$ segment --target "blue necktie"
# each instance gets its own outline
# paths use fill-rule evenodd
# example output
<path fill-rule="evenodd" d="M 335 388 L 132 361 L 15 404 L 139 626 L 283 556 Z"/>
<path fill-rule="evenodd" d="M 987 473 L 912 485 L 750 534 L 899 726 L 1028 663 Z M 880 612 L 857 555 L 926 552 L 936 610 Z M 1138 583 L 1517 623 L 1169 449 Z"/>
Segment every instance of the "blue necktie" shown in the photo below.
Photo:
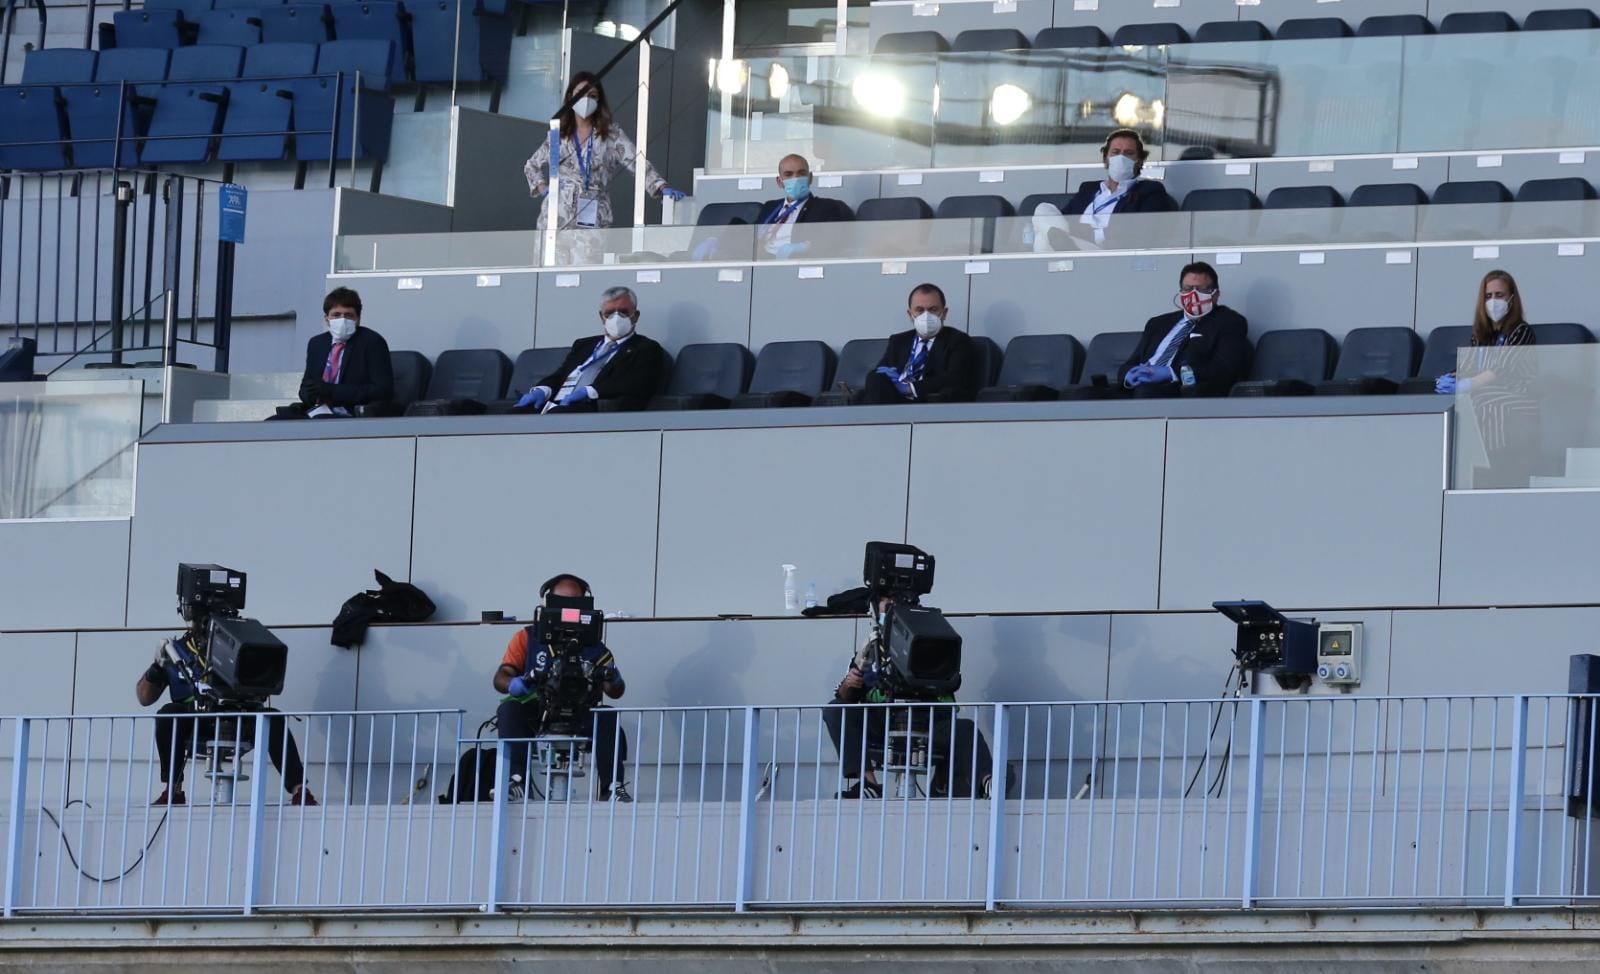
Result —
<path fill-rule="evenodd" d="M 1159 369 L 1169 367 L 1194 327 L 1194 322 L 1186 318 L 1182 330 L 1151 363 L 1152 368 Z"/>
<path fill-rule="evenodd" d="M 927 344 L 924 340 L 918 339 L 911 357 L 905 369 L 902 373 L 902 381 L 915 381 L 920 379 L 927 355 Z"/>

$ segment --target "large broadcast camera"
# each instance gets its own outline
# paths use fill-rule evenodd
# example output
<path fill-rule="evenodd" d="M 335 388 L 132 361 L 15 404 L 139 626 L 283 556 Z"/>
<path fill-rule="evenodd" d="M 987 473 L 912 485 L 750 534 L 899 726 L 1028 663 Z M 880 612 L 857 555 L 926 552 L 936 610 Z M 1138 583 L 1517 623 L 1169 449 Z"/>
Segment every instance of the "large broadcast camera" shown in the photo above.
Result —
<path fill-rule="evenodd" d="M 886 542 L 870 542 L 866 544 L 863 577 L 869 596 L 869 617 L 873 624 L 877 654 L 868 676 L 887 700 L 937 701 L 956 692 L 961 684 L 961 638 L 937 608 L 921 605 L 920 597 L 932 592 L 935 558 L 915 546 Z M 890 601 L 881 625 L 877 618 L 876 607 L 882 598 Z"/>
<path fill-rule="evenodd" d="M 287 646 L 256 620 L 240 616 L 245 604 L 246 574 L 216 565 L 182 563 L 178 568 L 177 589 L 179 614 L 189 623 L 193 642 L 201 651 L 193 657 L 169 642 L 165 654 L 197 691 L 197 706 L 208 711 L 257 711 L 264 707 L 268 698 L 283 691 L 287 662 Z"/>
<path fill-rule="evenodd" d="M 583 656 L 584 648 L 603 641 L 604 613 L 594 608 L 592 597 L 567 597 L 550 594 L 535 612 L 535 629 L 549 657 L 549 664 L 539 676 L 536 690 L 544 711 L 541 732 L 553 736 L 584 737 L 588 733 L 592 708 L 598 703 L 601 676 Z"/>

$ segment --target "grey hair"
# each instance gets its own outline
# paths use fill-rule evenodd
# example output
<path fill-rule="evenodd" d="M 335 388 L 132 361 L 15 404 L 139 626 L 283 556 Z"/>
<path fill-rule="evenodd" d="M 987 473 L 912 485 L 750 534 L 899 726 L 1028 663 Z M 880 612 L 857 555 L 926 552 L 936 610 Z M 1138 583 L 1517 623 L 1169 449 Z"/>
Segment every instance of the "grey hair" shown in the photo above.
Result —
<path fill-rule="evenodd" d="M 639 304 L 636 293 L 631 289 L 625 286 L 613 286 L 602 292 L 601 303 L 608 303 L 620 298 L 627 298 L 636 310 Z"/>

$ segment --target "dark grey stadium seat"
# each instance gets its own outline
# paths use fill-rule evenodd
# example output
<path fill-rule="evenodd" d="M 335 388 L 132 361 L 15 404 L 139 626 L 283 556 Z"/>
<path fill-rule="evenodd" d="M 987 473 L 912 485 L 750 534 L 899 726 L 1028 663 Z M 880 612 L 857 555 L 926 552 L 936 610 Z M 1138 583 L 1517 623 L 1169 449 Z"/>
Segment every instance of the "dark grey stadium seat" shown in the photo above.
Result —
<path fill-rule="evenodd" d="M 1011 204 L 1005 197 L 992 194 L 981 194 L 948 197 L 941 201 L 935 212 L 936 219 L 980 219 L 984 220 L 981 238 L 980 253 L 993 253 L 997 219 L 1011 217 L 1017 215 Z"/>
<path fill-rule="evenodd" d="M 934 215 L 933 209 L 923 200 L 917 197 L 881 197 L 864 200 L 855 212 L 859 221 L 885 221 L 931 219 Z"/>
<path fill-rule="evenodd" d="M 1579 177 L 1565 177 L 1528 180 L 1520 186 L 1514 198 L 1516 202 L 1537 202 L 1576 201 L 1595 200 L 1597 196 L 1594 186 L 1587 180 Z"/>
<path fill-rule="evenodd" d="M 1297 186 L 1295 187 L 1280 187 L 1271 191 L 1265 202 L 1265 209 L 1306 209 L 1340 207 L 1344 205 L 1344 198 L 1335 188 L 1324 186 Z"/>
<path fill-rule="evenodd" d="M 1096 334 L 1088 345 L 1079 383 L 1061 391 L 1061 399 L 1096 399 L 1119 394 L 1117 374 L 1123 363 L 1134 353 L 1142 337 L 1141 331 Z M 1095 383 L 1096 376 L 1100 377 L 1100 385 Z"/>
<path fill-rule="evenodd" d="M 846 342 L 840 353 L 832 388 L 816 397 L 812 403 L 816 406 L 832 406 L 847 405 L 859 402 L 859 398 L 868 377 L 881 360 L 888 345 L 888 338 L 873 338 L 869 339 L 856 339 Z"/>
<path fill-rule="evenodd" d="M 979 402 L 1055 400 L 1063 390 L 1077 382 L 1084 363 L 1084 349 L 1077 339 L 1069 335 L 1027 335 L 1014 337 L 1007 345 L 1000 372 L 994 383 L 980 390 L 977 397 Z"/>
<path fill-rule="evenodd" d="M 1148 24 L 1129 24 L 1118 28 L 1112 37 L 1112 46 L 1156 46 L 1188 43 L 1190 39 L 1187 31 L 1179 24 L 1172 22 L 1161 22 Z"/>
<path fill-rule="evenodd" d="M 1458 349 L 1470 345 L 1472 326 L 1441 326 L 1433 329 L 1427 337 L 1422 357 L 1415 376 L 1402 382 L 1399 389 L 1400 394 L 1428 394 L 1434 392 L 1436 379 L 1441 375 L 1456 370 Z"/>
<path fill-rule="evenodd" d="M 997 381 L 998 375 L 1003 367 L 1003 353 L 999 346 L 988 336 L 971 336 L 974 356 L 973 371 L 973 391 L 991 386 Z M 953 401 L 936 396 L 928 396 L 928 401 Z"/>
<path fill-rule="evenodd" d="M 1194 34 L 1194 43 L 1209 43 L 1267 41 L 1272 39 L 1272 34 L 1262 22 L 1251 20 L 1239 20 L 1237 21 L 1215 21 L 1202 24 Z"/>
<path fill-rule="evenodd" d="M 1575 323 L 1549 323 L 1531 325 L 1538 345 L 1557 345 L 1590 344 L 1595 342 L 1595 336 L 1587 326 Z"/>
<path fill-rule="evenodd" d="M 1193 190 L 1185 196 L 1181 209 L 1186 212 L 1253 210 L 1261 208 L 1261 202 L 1251 190 L 1240 188 L 1212 188 Z"/>
<path fill-rule="evenodd" d="M 1027 51 L 1031 46 L 1026 36 L 1021 32 L 1012 28 L 967 29 L 959 33 L 951 46 L 952 52 L 998 52 L 1018 50 Z"/>
<path fill-rule="evenodd" d="M 1033 45 L 1034 49 L 1092 48 L 1110 46 L 1110 40 L 1100 27 L 1085 25 L 1068 27 L 1052 27 L 1041 30 L 1035 37 Z"/>
<path fill-rule="evenodd" d="M 688 410 L 726 408 L 748 387 L 754 366 L 754 358 L 745 346 L 735 343 L 703 343 L 686 346 L 679 351 L 665 392 L 653 398 L 648 405 L 649 410 Z"/>
<path fill-rule="evenodd" d="M 1406 379 L 1412 377 L 1418 365 L 1423 349 L 1422 339 L 1413 329 L 1406 327 L 1365 327 L 1351 330 L 1345 337 L 1337 366 L 1331 380 L 1319 384 L 1316 391 L 1320 395 L 1350 395 L 1393 394 Z"/>
<path fill-rule="evenodd" d="M 1587 30 L 1600 28 L 1600 16 L 1588 8 L 1561 8 L 1535 11 L 1530 13 L 1525 17 L 1522 27 L 1523 31 L 1540 30 Z"/>
<path fill-rule="evenodd" d="M 1429 200 L 1427 195 L 1417 184 L 1407 183 L 1382 183 L 1378 184 L 1364 184 L 1356 188 L 1348 198 L 1347 205 L 1354 207 L 1415 206 L 1428 204 Z"/>
<path fill-rule="evenodd" d="M 390 355 L 393 380 L 393 399 L 387 402 L 375 403 L 360 407 L 356 410 L 358 415 L 371 417 L 398 416 L 403 414 L 408 406 L 424 397 L 430 381 L 433 366 L 422 353 L 411 351 L 391 351 Z"/>
<path fill-rule="evenodd" d="M 1427 35 L 1435 33 L 1433 24 L 1424 16 L 1417 14 L 1402 14 L 1400 15 L 1384 15 L 1369 17 L 1363 20 L 1356 30 L 1356 37 L 1382 37 Z"/>
<path fill-rule="evenodd" d="M 1351 37 L 1353 33 L 1346 21 L 1336 17 L 1317 17 L 1315 18 L 1295 18 L 1284 21 L 1276 30 L 1275 35 L 1278 40 L 1334 39 Z"/>
<path fill-rule="evenodd" d="M 1516 22 L 1509 14 L 1503 11 L 1484 11 L 1482 12 L 1457 12 L 1446 15 L 1439 24 L 1439 33 L 1445 34 L 1509 32 L 1518 30 Z"/>
<path fill-rule="evenodd" d="M 1437 205 L 1506 203 L 1513 200 L 1512 194 L 1503 184 L 1492 180 L 1479 180 L 1477 181 L 1452 181 L 1441 184 L 1433 193 L 1432 204 Z"/>
<path fill-rule="evenodd" d="M 570 348 L 564 347 L 527 349 L 520 352 L 514 363 L 505 396 L 490 404 L 487 412 L 499 414 L 508 412 L 515 402 L 535 386 L 537 382 L 555 371 L 564 361 Z"/>
<path fill-rule="evenodd" d="M 736 397 L 732 404 L 737 408 L 765 408 L 806 406 L 831 385 L 837 357 L 831 348 L 821 341 L 787 341 L 767 343 L 758 354 L 748 391 Z"/>
<path fill-rule="evenodd" d="M 1233 397 L 1257 397 L 1311 395 L 1332 374 L 1338 354 L 1338 346 L 1332 336 L 1322 329 L 1287 329 L 1264 332 L 1257 341 L 1251 368 L 1247 379 L 1234 385 L 1230 393 Z"/>
<path fill-rule="evenodd" d="M 874 47 L 873 54 L 928 54 L 948 52 L 951 44 L 938 31 L 924 30 L 886 34 L 880 37 Z"/>
<path fill-rule="evenodd" d="M 498 349 L 448 350 L 440 354 L 434 364 L 425 399 L 413 403 L 406 408 L 405 416 L 478 415 L 487 411 L 487 404 L 503 398 L 512 368 L 512 361 Z"/>
<path fill-rule="evenodd" d="M 1178 161 L 1204 161 L 1216 159 L 1216 150 L 1210 146 L 1193 145 L 1185 147 L 1181 152 Z"/>
<path fill-rule="evenodd" d="M 755 224 L 759 218 L 763 203 L 755 201 L 743 201 L 741 202 L 720 202 L 707 204 L 700 211 L 696 219 L 696 225 L 713 227 Z"/>

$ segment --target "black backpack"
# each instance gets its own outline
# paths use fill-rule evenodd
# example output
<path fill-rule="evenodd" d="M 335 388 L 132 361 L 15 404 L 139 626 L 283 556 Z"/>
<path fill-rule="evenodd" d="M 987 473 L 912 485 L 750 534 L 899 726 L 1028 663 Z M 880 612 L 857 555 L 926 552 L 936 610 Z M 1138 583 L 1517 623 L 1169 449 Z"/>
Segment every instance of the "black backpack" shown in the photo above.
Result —
<path fill-rule="evenodd" d="M 375 570 L 374 575 L 380 588 L 355 595 L 345 602 L 333 623 L 331 643 L 346 649 L 362 644 L 368 627 L 375 622 L 422 622 L 431 617 L 436 610 L 435 604 L 419 587 L 407 582 L 397 582 L 382 572 Z"/>

